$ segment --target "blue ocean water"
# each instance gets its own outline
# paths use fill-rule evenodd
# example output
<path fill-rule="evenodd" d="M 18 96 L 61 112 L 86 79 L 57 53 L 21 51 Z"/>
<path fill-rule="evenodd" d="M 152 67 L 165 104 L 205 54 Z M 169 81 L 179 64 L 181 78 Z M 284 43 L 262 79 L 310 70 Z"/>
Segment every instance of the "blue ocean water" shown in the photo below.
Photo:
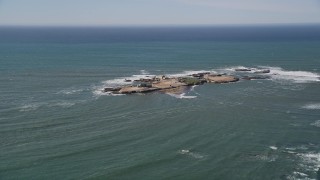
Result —
<path fill-rule="evenodd" d="M 319 179 L 320 155 L 320 26 L 316 25 L 306 26 L 253 26 L 197 27 L 117 27 L 110 28 L 62 27 L 0 27 L 0 179 L 315 179 Z M 229 84 L 208 84 L 194 87 L 184 94 L 174 96 L 160 93 L 137 95 L 114 96 L 102 92 L 102 88 L 125 84 L 124 80 L 154 75 L 180 76 L 202 71 L 208 71 L 232 74 L 240 77 L 246 73 L 233 71 L 237 67 L 258 68 L 266 68 L 271 70 L 268 80 L 241 81 Z"/>

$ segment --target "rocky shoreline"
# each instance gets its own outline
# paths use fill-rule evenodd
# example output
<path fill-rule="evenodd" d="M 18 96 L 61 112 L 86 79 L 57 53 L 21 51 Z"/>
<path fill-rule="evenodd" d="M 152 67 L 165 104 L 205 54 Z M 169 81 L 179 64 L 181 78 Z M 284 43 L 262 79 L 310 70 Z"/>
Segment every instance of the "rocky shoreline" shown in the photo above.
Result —
<path fill-rule="evenodd" d="M 200 72 L 202 73 L 191 74 L 186 76 L 180 77 L 155 76 L 146 78 L 137 79 L 132 81 L 126 79 L 125 82 L 132 82 L 131 85 L 116 87 L 111 87 L 113 88 L 108 87 L 104 88 L 103 92 L 115 94 L 127 94 L 142 93 L 146 93 L 158 91 L 166 93 L 171 93 L 176 94 L 183 93 L 188 87 L 196 85 L 202 85 L 206 83 L 213 83 L 218 84 L 236 82 L 240 80 L 240 79 L 247 80 L 264 79 L 268 79 L 268 76 L 248 76 L 238 77 L 233 75 L 221 74 L 215 74 L 208 72 Z M 270 70 L 266 69 L 261 69 L 254 72 L 255 73 L 265 74 L 270 73 Z M 235 71 L 242 71 L 244 72 L 251 71 L 251 69 L 235 69 Z"/>

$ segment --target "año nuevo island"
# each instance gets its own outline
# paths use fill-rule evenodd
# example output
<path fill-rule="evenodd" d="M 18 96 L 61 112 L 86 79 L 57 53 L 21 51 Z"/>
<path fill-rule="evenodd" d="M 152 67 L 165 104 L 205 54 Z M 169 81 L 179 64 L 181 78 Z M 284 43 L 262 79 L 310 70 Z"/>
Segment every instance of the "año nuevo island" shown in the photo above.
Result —
<path fill-rule="evenodd" d="M 123 86 L 115 87 L 105 87 L 103 91 L 107 93 L 116 94 L 123 94 L 146 93 L 153 92 L 157 91 L 167 93 L 178 94 L 182 93 L 188 89 L 188 87 L 196 85 L 202 85 L 206 83 L 214 83 L 218 84 L 236 82 L 241 79 L 246 80 L 263 79 L 267 79 L 270 77 L 265 75 L 260 74 L 266 74 L 270 73 L 270 69 L 259 69 L 253 71 L 256 75 L 247 76 L 249 75 L 239 77 L 234 75 L 223 74 L 204 72 L 194 74 L 190 74 L 185 76 L 179 77 L 168 77 L 164 75 L 160 76 L 147 76 L 146 78 L 142 78 L 134 80 L 124 80 L 127 82 L 132 82 L 132 84 Z M 248 72 L 253 70 L 246 68 L 242 68 L 240 69 L 235 69 L 235 71 L 244 72 Z"/>

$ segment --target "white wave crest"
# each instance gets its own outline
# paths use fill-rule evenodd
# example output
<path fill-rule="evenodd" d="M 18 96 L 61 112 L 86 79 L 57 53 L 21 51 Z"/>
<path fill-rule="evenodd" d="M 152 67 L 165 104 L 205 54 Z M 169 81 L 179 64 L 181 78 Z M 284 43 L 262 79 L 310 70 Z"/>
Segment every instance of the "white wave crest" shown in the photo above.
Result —
<path fill-rule="evenodd" d="M 124 85 L 129 85 L 133 83 L 135 81 L 133 80 L 138 80 L 142 78 L 145 79 L 151 79 L 157 75 L 133 75 L 129 77 L 122 77 L 109 80 L 104 81 L 102 82 L 104 86 L 112 87 Z"/>
<path fill-rule="evenodd" d="M 231 66 L 233 67 L 229 67 L 222 69 L 223 71 L 227 72 L 231 71 L 235 73 L 236 69 L 246 69 L 251 71 L 245 71 L 245 73 L 254 73 L 263 70 L 270 70 L 270 72 L 268 73 L 263 74 L 269 76 L 270 76 L 272 80 L 279 81 L 289 81 L 297 83 L 305 83 L 316 82 L 320 82 L 320 74 L 312 72 L 306 71 L 298 71 L 286 70 L 280 67 L 264 66 L 251 67 L 241 66 Z M 244 73 L 240 71 L 239 73 Z"/>
<path fill-rule="evenodd" d="M 148 71 L 144 70 L 140 70 L 140 73 L 143 75 L 148 75 L 150 73 Z"/>
<path fill-rule="evenodd" d="M 270 71 L 271 77 L 274 80 L 285 80 L 294 82 L 299 83 L 305 83 L 316 82 L 320 82 L 320 75 L 316 73 L 312 72 L 304 71 L 293 71 L 285 70 L 279 67 L 272 67 L 260 66 L 260 67 L 271 70 Z"/>
<path fill-rule="evenodd" d="M 320 120 L 319 120 L 315 121 L 315 122 L 310 124 L 310 125 L 318 127 L 320 127 Z"/>
<path fill-rule="evenodd" d="M 306 168 L 307 171 L 312 171 L 317 172 L 319 170 L 320 166 L 320 153 L 308 152 L 310 153 L 303 153 L 305 154 L 301 153 L 297 155 L 301 158 L 302 158 L 302 166 Z"/>
<path fill-rule="evenodd" d="M 194 91 L 195 87 L 199 86 L 197 85 L 193 85 L 190 90 L 190 91 Z"/>
<path fill-rule="evenodd" d="M 198 97 L 196 96 L 187 96 L 186 93 L 178 94 L 166 93 L 169 95 L 176 98 L 181 99 L 193 99 Z"/>
<path fill-rule="evenodd" d="M 260 155 L 256 155 L 255 158 L 258 160 L 269 162 L 273 162 L 277 160 L 278 159 L 278 155 L 273 155 L 259 154 Z"/>
<path fill-rule="evenodd" d="M 159 76 L 161 75 L 153 75 L 149 74 L 149 72 L 145 70 L 141 70 L 140 72 L 141 74 L 129 76 L 127 77 L 121 77 L 104 81 L 103 80 L 102 85 L 93 87 L 92 92 L 95 96 L 100 96 L 104 95 L 111 96 L 119 96 L 119 94 L 106 93 L 102 90 L 106 87 L 117 87 L 122 86 L 129 85 L 133 84 L 135 80 L 144 79 L 151 79 L 154 77 Z M 170 77 L 181 77 L 190 75 L 200 73 L 208 72 L 215 73 L 215 71 L 209 71 L 201 70 L 195 71 L 191 70 L 189 71 L 185 71 L 181 73 L 171 74 L 165 74 L 165 76 Z M 177 98 L 183 99 L 183 98 L 187 99 L 196 98 L 196 96 L 185 96 L 185 94 L 180 94 L 182 95 L 171 95 Z M 194 89 L 194 87 L 191 88 Z"/>
<path fill-rule="evenodd" d="M 228 67 L 220 70 L 231 71 L 236 71 L 236 69 L 246 69 L 251 70 L 252 68 L 251 67 L 239 66 L 230 66 L 232 67 Z"/>
<path fill-rule="evenodd" d="M 199 153 L 193 152 L 191 152 L 191 151 L 187 149 L 182 149 L 184 150 L 179 150 L 178 153 L 183 155 L 187 155 L 196 159 L 201 159 L 205 158 L 205 156 Z"/>
<path fill-rule="evenodd" d="M 308 178 L 308 175 L 302 172 L 294 171 L 292 175 L 287 176 L 287 179 L 292 180 L 315 180 L 313 179 Z"/>
<path fill-rule="evenodd" d="M 77 93 L 83 91 L 82 89 L 64 89 L 66 90 L 62 90 L 58 92 L 56 93 L 58 94 L 64 94 L 69 95 Z"/>
<path fill-rule="evenodd" d="M 169 74 L 165 74 L 166 76 L 171 77 L 182 77 L 192 75 L 192 74 L 203 73 L 207 72 L 212 73 L 216 73 L 216 71 L 210 70 L 186 70 L 188 71 L 184 71 L 180 73 Z"/>
<path fill-rule="evenodd" d="M 54 101 L 55 102 L 45 102 L 33 103 L 22 105 L 23 106 L 19 107 L 19 111 L 22 112 L 34 111 L 37 110 L 42 107 L 59 107 L 68 108 L 76 104 L 76 102 L 59 101 L 58 102 Z"/>
<path fill-rule="evenodd" d="M 38 103 L 34 103 L 32 104 L 26 104 L 22 106 L 18 109 L 21 109 L 18 111 L 24 112 L 37 110 L 37 109 L 42 105 Z"/>
<path fill-rule="evenodd" d="M 316 103 L 312 104 L 308 104 L 303 106 L 302 108 L 307 109 L 313 110 L 320 109 L 320 103 Z"/>
<path fill-rule="evenodd" d="M 76 104 L 72 102 L 56 102 L 58 103 L 49 104 L 46 106 L 51 107 L 58 106 L 66 108 L 70 107 Z"/>
<path fill-rule="evenodd" d="M 101 88 L 97 88 L 93 90 L 93 94 L 98 97 L 101 96 L 122 96 L 126 94 L 114 94 L 110 92 L 104 92 L 104 88 L 103 90 L 104 87 L 99 87 Z"/>
<path fill-rule="evenodd" d="M 279 148 L 275 146 L 269 146 L 269 148 L 273 150 L 277 150 Z"/>

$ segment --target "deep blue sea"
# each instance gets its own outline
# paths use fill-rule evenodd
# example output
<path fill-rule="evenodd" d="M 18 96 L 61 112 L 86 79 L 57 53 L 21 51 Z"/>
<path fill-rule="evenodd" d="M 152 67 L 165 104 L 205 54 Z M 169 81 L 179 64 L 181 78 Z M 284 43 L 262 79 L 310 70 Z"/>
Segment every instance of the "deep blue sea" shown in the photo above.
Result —
<path fill-rule="evenodd" d="M 267 179 L 292 180 L 299 179 L 320 180 L 320 25 L 279 25 L 277 26 L 223 26 L 201 27 L 0 27 L 0 179 L 129 179 L 177 179 L 181 180 L 194 179 L 252 180 Z M 271 69 L 267 80 L 241 80 L 235 83 L 225 84 L 208 84 L 192 87 L 190 91 L 177 95 L 158 93 L 115 96 L 102 92 L 103 88 L 126 84 L 124 80 L 156 75 L 179 76 L 205 71 L 224 73 L 240 77 L 251 73 L 234 71 L 238 67 Z"/>

